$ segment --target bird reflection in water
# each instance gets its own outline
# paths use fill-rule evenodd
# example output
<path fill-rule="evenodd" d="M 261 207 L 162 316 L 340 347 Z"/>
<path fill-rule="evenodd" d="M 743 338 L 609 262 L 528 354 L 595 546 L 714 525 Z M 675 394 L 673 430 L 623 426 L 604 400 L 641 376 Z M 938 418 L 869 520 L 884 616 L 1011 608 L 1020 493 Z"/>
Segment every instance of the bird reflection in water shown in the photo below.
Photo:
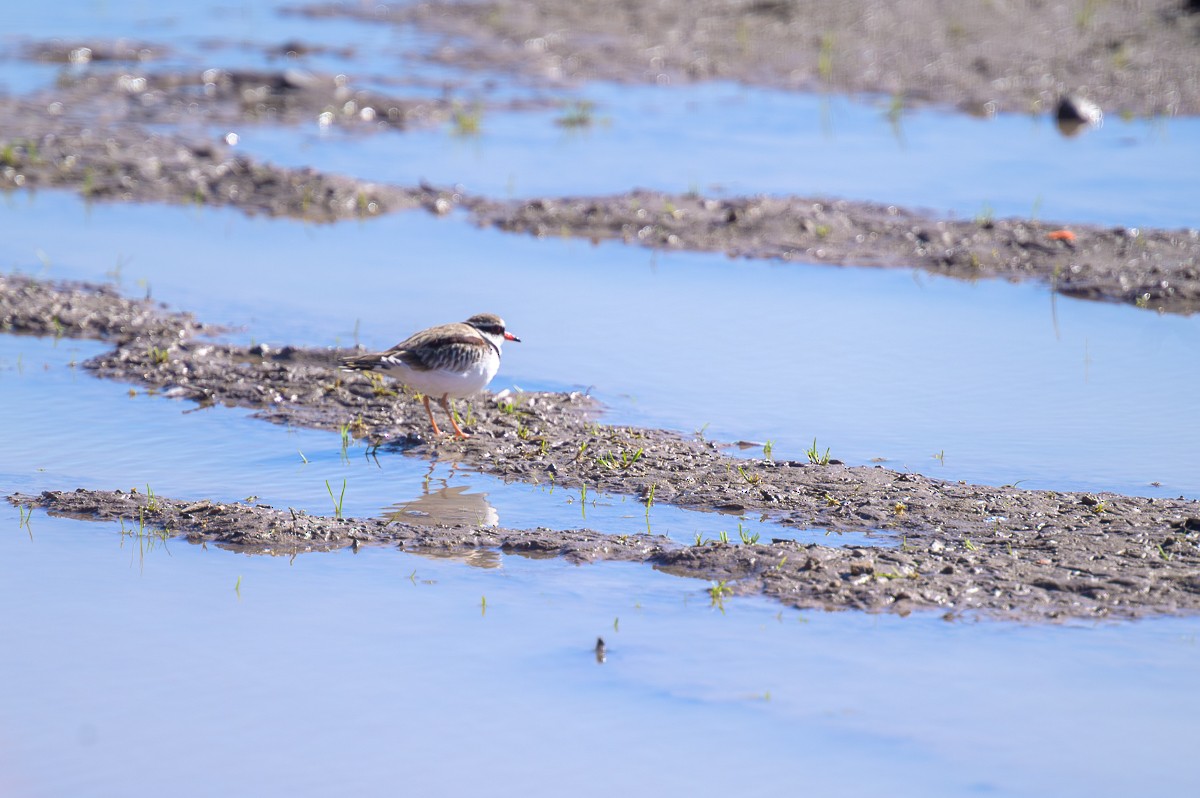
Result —
<path fill-rule="evenodd" d="M 393 505 L 385 511 L 384 517 L 390 521 L 413 525 L 442 526 L 471 526 L 494 527 L 499 524 L 498 514 L 488 501 L 486 493 L 470 493 L 468 486 L 447 486 L 431 490 L 426 482 L 423 494 L 415 499 Z M 498 552 L 486 549 L 470 551 L 436 549 L 431 547 L 418 549 L 422 555 L 442 557 L 458 560 L 477 567 L 495 568 L 500 566 L 500 556 Z"/>

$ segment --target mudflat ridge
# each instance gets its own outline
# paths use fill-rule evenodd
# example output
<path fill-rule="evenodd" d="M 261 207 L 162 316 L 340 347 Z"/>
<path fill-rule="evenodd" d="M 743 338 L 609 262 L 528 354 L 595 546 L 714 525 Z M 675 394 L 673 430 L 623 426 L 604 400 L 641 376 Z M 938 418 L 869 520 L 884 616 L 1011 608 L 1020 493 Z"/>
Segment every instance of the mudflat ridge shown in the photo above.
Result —
<path fill-rule="evenodd" d="M 370 543 L 463 550 L 484 547 L 562 555 L 579 560 L 630 558 L 685 576 L 716 580 L 724 591 L 762 592 L 791 605 L 906 611 L 916 608 L 981 611 L 1030 618 L 1133 616 L 1200 609 L 1200 502 L 967 484 L 875 467 L 734 458 L 715 442 L 663 430 L 606 425 L 596 402 L 575 393 L 486 394 L 461 409 L 474 437 L 464 441 L 429 438 L 421 405 L 369 376 L 339 372 L 336 361 L 346 350 L 230 346 L 208 338 L 216 332 L 192 318 L 91 285 L 46 283 L 20 276 L 0 278 L 0 327 L 10 332 L 100 338 L 115 347 L 81 365 L 98 376 L 140 385 L 177 399 L 249 407 L 263 420 L 332 430 L 345 428 L 384 453 L 452 459 L 506 479 L 634 496 L 648 505 L 667 503 L 694 509 L 760 513 L 784 525 L 888 532 L 892 546 L 839 548 L 776 541 L 737 545 L 709 542 L 687 547 L 658 536 L 480 528 L 471 526 L 409 527 L 394 521 L 296 518 L 288 511 L 207 501 L 216 510 L 182 512 L 195 501 L 165 499 L 106 492 L 53 493 L 11 497 L 15 503 L 99 518 L 140 518 L 189 537 L 270 552 Z"/>

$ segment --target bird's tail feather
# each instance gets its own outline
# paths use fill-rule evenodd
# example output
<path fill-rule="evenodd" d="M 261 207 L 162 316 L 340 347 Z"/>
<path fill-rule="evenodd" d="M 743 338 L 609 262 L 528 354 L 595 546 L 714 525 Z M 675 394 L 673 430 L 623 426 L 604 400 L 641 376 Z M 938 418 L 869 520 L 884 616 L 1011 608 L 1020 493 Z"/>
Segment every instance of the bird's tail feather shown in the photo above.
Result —
<path fill-rule="evenodd" d="M 369 371 L 378 366 L 380 359 L 378 354 L 367 354 L 363 355 L 348 356 L 341 359 L 341 366 L 343 370 L 352 371 Z"/>

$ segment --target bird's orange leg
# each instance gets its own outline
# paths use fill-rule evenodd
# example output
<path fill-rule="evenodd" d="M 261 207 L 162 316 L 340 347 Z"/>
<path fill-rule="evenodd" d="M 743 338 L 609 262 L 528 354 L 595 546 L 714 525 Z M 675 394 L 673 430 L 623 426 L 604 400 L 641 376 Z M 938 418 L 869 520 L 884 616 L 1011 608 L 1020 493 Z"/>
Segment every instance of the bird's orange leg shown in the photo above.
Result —
<path fill-rule="evenodd" d="M 442 433 L 439 429 L 431 409 L 428 396 L 423 396 L 423 402 L 428 414 L 435 435 L 440 437 Z"/>
<path fill-rule="evenodd" d="M 447 414 L 458 438 L 463 439 L 471 437 L 461 430 L 449 405 L 447 396 L 445 393 L 439 402 Z"/>

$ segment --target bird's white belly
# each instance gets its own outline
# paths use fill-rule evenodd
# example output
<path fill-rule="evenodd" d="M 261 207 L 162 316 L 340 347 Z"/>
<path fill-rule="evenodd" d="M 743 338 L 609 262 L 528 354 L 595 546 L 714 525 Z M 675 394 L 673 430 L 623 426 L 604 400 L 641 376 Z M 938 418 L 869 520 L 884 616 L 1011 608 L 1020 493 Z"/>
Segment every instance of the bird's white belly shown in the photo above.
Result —
<path fill-rule="evenodd" d="M 384 363 L 385 373 L 414 390 L 436 399 L 444 395 L 454 398 L 462 398 L 475 394 L 489 384 L 499 369 L 499 357 L 486 357 L 479 360 L 464 370 L 456 371 L 433 369 L 424 371 L 413 369 L 398 360 Z"/>

